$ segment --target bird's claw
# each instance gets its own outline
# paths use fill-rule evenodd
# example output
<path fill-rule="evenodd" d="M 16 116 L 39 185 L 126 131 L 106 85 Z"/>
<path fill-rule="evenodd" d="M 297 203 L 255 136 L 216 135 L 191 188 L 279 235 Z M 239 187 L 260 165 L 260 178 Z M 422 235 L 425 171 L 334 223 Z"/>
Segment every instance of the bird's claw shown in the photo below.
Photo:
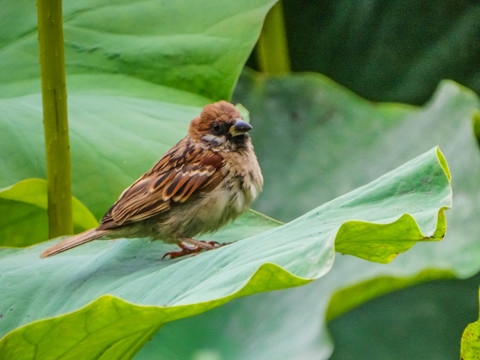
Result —
<path fill-rule="evenodd" d="M 202 249 L 203 248 L 182 248 L 182 250 L 178 251 L 174 251 L 168 252 L 163 255 L 162 260 L 163 260 L 168 256 L 170 256 L 170 259 L 172 259 L 183 256 L 191 254 L 195 254 L 199 253 Z"/>
<path fill-rule="evenodd" d="M 182 250 L 168 252 L 163 255 L 162 260 L 164 260 L 168 255 L 172 259 L 188 255 L 195 256 L 203 250 L 207 250 L 205 251 L 212 250 L 229 244 L 231 243 L 220 243 L 216 241 L 199 241 L 205 245 L 199 246 L 189 246 L 182 242 L 177 244 Z M 210 246 L 205 246 L 207 244 Z"/>

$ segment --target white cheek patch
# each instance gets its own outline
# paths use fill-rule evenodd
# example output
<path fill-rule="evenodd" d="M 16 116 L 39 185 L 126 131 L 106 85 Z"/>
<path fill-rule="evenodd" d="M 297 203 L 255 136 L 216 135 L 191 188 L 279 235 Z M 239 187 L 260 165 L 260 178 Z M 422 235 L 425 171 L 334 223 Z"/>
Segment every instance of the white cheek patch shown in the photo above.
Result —
<path fill-rule="evenodd" d="M 202 140 L 208 142 L 214 142 L 220 145 L 224 143 L 226 139 L 225 136 L 218 137 L 214 135 L 210 134 L 209 134 L 202 136 Z"/>

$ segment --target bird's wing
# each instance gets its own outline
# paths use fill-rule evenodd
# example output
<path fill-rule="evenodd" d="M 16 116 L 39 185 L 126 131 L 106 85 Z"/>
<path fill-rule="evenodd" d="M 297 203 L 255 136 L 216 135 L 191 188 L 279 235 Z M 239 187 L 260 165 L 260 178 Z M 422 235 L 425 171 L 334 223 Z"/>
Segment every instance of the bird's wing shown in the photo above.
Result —
<path fill-rule="evenodd" d="M 186 201 L 195 193 L 212 191 L 221 181 L 223 176 L 220 170 L 223 165 L 223 158 L 219 153 L 193 146 L 190 141 L 184 139 L 179 145 L 183 142 L 184 146 L 177 146 L 173 148 L 157 162 L 153 168 L 146 173 L 122 193 L 118 200 L 105 215 L 99 228 L 105 229 L 119 226 L 127 222 L 134 222 L 143 220 L 169 210 L 174 203 L 182 203 Z"/>

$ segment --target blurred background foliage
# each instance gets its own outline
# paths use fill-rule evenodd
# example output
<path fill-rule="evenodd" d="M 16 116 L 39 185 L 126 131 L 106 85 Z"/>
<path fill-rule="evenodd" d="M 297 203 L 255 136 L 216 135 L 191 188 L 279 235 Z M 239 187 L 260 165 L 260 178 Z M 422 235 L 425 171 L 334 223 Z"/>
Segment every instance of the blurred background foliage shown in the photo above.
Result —
<path fill-rule="evenodd" d="M 480 56 L 480 3 L 474 0 L 448 0 L 440 2 L 432 2 L 416 0 L 363 0 L 353 1 L 345 0 L 301 0 L 282 0 L 291 67 L 294 72 L 308 71 L 322 73 L 361 96 L 374 101 L 401 102 L 420 105 L 429 99 L 441 79 L 452 79 L 479 93 L 480 89 L 480 68 L 477 63 Z M 247 64 L 252 68 L 260 69 L 252 56 Z"/>

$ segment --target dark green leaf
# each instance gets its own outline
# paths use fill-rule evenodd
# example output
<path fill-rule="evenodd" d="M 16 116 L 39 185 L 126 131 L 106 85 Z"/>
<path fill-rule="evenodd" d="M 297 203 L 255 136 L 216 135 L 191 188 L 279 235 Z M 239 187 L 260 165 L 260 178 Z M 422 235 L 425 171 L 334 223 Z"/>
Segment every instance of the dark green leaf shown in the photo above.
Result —
<path fill-rule="evenodd" d="M 315 71 L 326 75 L 359 94 L 374 101 L 396 101 L 420 104 L 428 100 L 441 79 L 452 79 L 480 92 L 480 72 L 477 64 L 480 53 L 479 31 L 480 17 L 480 8 L 475 1 L 457 1 L 427 2 L 415 0 L 392 1 L 374 0 L 366 1 L 328 0 L 324 1 L 303 1 L 300 7 L 297 1 L 283 1 L 292 68 L 296 71 Z"/>

